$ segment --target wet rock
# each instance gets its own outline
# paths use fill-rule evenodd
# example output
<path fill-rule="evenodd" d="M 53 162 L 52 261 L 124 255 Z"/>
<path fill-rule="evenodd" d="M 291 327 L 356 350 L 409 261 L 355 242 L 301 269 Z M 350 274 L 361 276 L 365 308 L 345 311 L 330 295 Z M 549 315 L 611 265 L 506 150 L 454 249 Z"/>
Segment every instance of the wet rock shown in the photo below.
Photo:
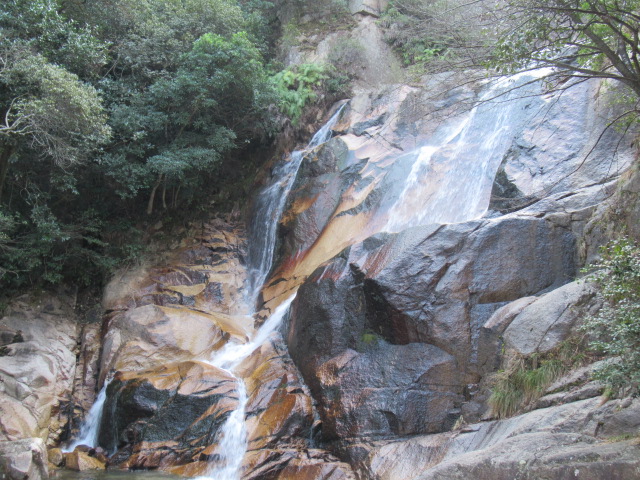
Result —
<path fill-rule="evenodd" d="M 107 396 L 100 428 L 99 444 L 111 452 L 119 450 L 109 463 L 128 468 L 165 468 L 208 458 L 207 449 L 218 442 L 219 429 L 229 415 L 237 406 L 236 380 L 224 371 L 204 363 L 192 361 L 172 364 L 141 372 L 118 373 L 107 389 Z"/>
<path fill-rule="evenodd" d="M 249 452 L 245 458 L 242 479 L 247 480 L 261 480 L 265 479 L 282 480 L 354 480 L 355 476 L 349 465 L 340 461 L 323 450 L 306 450 L 272 449 L 270 450 L 262 450 Z"/>
<path fill-rule="evenodd" d="M 287 341 L 293 358 L 319 403 L 325 438 L 349 438 L 362 435 L 390 436 L 432 432 L 450 428 L 458 415 L 464 387 L 478 380 L 481 328 L 504 303 L 564 284 L 575 272 L 575 239 L 570 231 L 538 218 L 512 216 L 493 220 L 437 227 L 418 227 L 394 236 L 375 237 L 353 247 L 319 269 L 301 286 L 293 305 Z M 522 238 L 530 239 L 527 250 L 521 248 Z"/>
<path fill-rule="evenodd" d="M 101 330 L 101 323 L 90 323 L 82 326 L 80 337 L 80 350 L 73 382 L 73 391 L 72 395 L 73 403 L 73 408 L 70 427 L 71 437 L 74 437 L 79 431 L 81 423 L 95 401 L 98 388 L 99 361 L 101 342 L 100 334 Z"/>
<path fill-rule="evenodd" d="M 57 467 L 63 466 L 65 461 L 65 456 L 60 448 L 50 448 L 47 452 L 48 461 L 52 464 Z"/>
<path fill-rule="evenodd" d="M 76 449 L 75 451 L 64 454 L 65 462 L 65 468 L 76 471 L 103 470 L 106 468 L 105 463 L 99 459 L 91 456 L 89 454 Z"/>
<path fill-rule="evenodd" d="M 47 462 L 47 452 L 44 442 L 39 438 L 29 438 L 15 441 L 0 441 L 0 475 L 7 480 L 47 480 L 49 477 Z"/>
<path fill-rule="evenodd" d="M 43 294 L 39 296 L 22 296 L 10 305 L 0 323 L 0 332 L 4 332 L 3 337 L 12 343 L 4 344 L 0 358 L 0 440 L 18 440 L 24 438 L 39 437 L 49 445 L 55 445 L 64 431 L 68 420 L 65 410 L 71 391 L 75 368 L 77 333 L 76 317 L 73 308 L 73 298 L 62 295 L 57 296 Z M 14 342 L 17 334 L 22 341 Z"/>
<path fill-rule="evenodd" d="M 236 372 L 245 382 L 248 398 L 245 412 L 249 451 L 287 446 L 304 446 L 310 437 L 314 416 L 311 397 L 288 353 L 281 336 L 277 334 L 273 334 L 265 343 L 237 367 Z"/>
<path fill-rule="evenodd" d="M 210 358 L 213 352 L 222 347 L 231 336 L 239 337 L 244 340 L 250 327 L 250 319 L 240 317 L 236 318 L 220 313 L 206 313 L 181 307 L 165 307 L 154 305 L 148 305 L 123 312 L 118 312 L 109 320 L 107 333 L 104 338 L 101 362 L 101 380 L 111 371 L 134 371 L 147 369 L 159 364 L 183 361 L 195 358 Z"/>

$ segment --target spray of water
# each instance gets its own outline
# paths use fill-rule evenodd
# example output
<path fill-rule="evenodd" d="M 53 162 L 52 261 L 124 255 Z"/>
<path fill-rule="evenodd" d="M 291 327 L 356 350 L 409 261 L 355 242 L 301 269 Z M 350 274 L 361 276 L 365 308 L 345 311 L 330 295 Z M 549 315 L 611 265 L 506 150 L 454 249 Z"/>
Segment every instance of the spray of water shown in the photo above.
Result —
<path fill-rule="evenodd" d="M 384 231 L 397 232 L 409 227 L 433 223 L 456 223 L 480 217 L 486 213 L 495 174 L 510 146 L 514 135 L 528 118 L 523 112 L 540 89 L 539 82 L 531 82 L 549 73 L 548 68 L 502 78 L 487 87 L 480 97 L 480 102 L 459 123 L 442 125 L 430 144 L 421 147 L 398 200 L 389 211 L 389 216 Z"/>

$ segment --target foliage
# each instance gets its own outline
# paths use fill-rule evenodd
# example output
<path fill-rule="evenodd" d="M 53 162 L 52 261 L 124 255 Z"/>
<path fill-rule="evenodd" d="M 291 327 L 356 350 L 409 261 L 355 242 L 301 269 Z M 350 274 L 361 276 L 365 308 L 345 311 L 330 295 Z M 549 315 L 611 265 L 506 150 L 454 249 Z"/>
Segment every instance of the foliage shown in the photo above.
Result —
<path fill-rule="evenodd" d="M 98 93 L 94 88 L 81 82 L 76 75 L 59 66 L 50 63 L 42 56 L 31 52 L 25 45 L 19 43 L 9 44 L 5 41 L 1 43 L 3 64 L 0 68 L 1 107 L 3 122 L 0 126 L 0 144 L 6 149 L 11 146 L 28 152 L 31 158 L 37 150 L 38 156 L 50 159 L 60 166 L 66 166 L 80 161 L 98 145 L 106 141 L 110 133 Z"/>
<path fill-rule="evenodd" d="M 274 127 L 268 109 L 278 103 L 277 93 L 264 68 L 263 54 L 270 52 L 274 37 L 272 2 L 256 0 L 16 0 L 6 0 L 0 8 L 0 260 L 0 280 L 6 288 L 18 288 L 35 283 L 55 283 L 69 278 L 73 283 L 99 285 L 100 279 L 119 263 L 140 251 L 139 226 L 145 224 L 145 214 L 161 203 L 163 216 L 170 217 L 169 210 L 208 204 L 210 198 L 233 198 L 232 185 L 238 185 L 237 177 L 255 171 L 255 164 L 241 163 L 244 149 L 258 150 L 270 140 Z M 200 208 L 188 208 L 190 216 Z"/>
<path fill-rule="evenodd" d="M 586 322 L 583 329 L 594 337 L 591 347 L 609 357 L 604 366 L 595 372 L 595 378 L 602 380 L 616 393 L 638 393 L 640 386 L 640 247 L 624 237 L 610 243 L 602 248 L 602 259 L 591 267 L 599 269 L 589 277 L 601 287 L 601 294 L 604 304 L 598 313 Z"/>
<path fill-rule="evenodd" d="M 294 125 L 298 121 L 305 106 L 315 101 L 318 96 L 317 91 L 329 77 L 326 73 L 327 68 L 323 65 L 314 63 L 307 63 L 290 67 L 278 73 L 273 76 L 273 81 L 280 98 L 280 108 L 285 115 L 289 117 Z"/>
<path fill-rule="evenodd" d="M 635 92 L 636 96 L 640 95 L 640 46 L 638 39 L 640 32 L 640 16 L 638 12 L 640 4 L 637 0 L 525 0 L 508 0 L 502 12 L 499 39 L 489 63 L 502 72 L 512 72 L 527 69 L 550 66 L 555 68 L 554 76 L 570 76 L 578 79 L 595 78 L 605 78 L 619 81 L 628 86 Z"/>
<path fill-rule="evenodd" d="M 484 2 L 466 2 L 458 0 L 438 0 L 434 1 L 416 0 L 394 0 L 381 18 L 380 23 L 385 29 L 385 39 L 400 55 L 405 65 L 416 65 L 429 71 L 456 70 L 481 66 L 482 60 L 490 50 L 493 39 L 490 18 L 495 5 Z"/>
<path fill-rule="evenodd" d="M 574 339 L 563 342 L 555 349 L 543 354 L 535 353 L 527 357 L 517 356 L 510 359 L 506 368 L 498 372 L 492 380 L 491 393 L 488 402 L 494 415 L 500 418 L 512 416 L 526 406 L 538 399 L 555 379 L 575 365 L 583 361 L 584 357 L 582 350 L 581 342 Z"/>

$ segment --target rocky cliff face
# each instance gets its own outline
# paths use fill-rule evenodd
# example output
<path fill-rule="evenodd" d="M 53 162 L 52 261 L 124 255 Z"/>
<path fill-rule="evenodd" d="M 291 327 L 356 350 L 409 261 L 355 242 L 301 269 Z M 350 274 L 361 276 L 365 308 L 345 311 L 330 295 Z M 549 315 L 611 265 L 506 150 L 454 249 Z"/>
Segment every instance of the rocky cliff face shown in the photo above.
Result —
<path fill-rule="evenodd" d="M 368 43 L 354 97 L 343 107 L 330 140 L 303 153 L 298 170 L 274 168 L 294 176 L 278 222 L 274 265 L 260 293 L 257 315 L 252 316 L 247 237 L 241 222 L 216 219 L 198 227 L 159 264 L 121 272 L 105 291 L 102 329 L 93 323 L 79 329 L 71 307 L 55 299 L 19 299 L 2 319 L 0 431 L 6 458 L 29 458 L 32 463 L 21 470 L 9 462 L 1 468 L 46 476 L 41 445 L 55 446 L 88 410 L 98 389 L 107 388 L 98 438 L 112 468 L 157 469 L 185 476 L 208 475 L 227 461 L 228 424 L 239 409 L 244 422 L 240 452 L 242 479 L 325 479 L 574 478 L 640 478 L 639 446 L 625 436 L 637 434 L 640 408 L 636 399 L 603 400 L 601 385 L 589 379 L 590 366 L 568 373 L 545 390 L 520 416 L 496 420 L 487 403 L 487 381 L 508 359 L 551 351 L 574 335 L 583 317 L 599 308 L 593 285 L 575 281 L 580 267 L 597 254 L 597 246 L 623 228 L 638 239 L 638 181 L 632 137 L 610 129 L 595 143 L 612 112 L 600 82 L 584 82 L 556 95 L 526 77 L 519 95 L 507 97 L 520 78 L 499 83 L 465 82 L 452 73 L 423 79 L 419 84 L 393 84 L 397 63 L 384 47 L 374 18 L 385 2 L 349 2 L 358 24 L 352 29 L 327 36 L 305 51 L 291 52 L 290 59 L 322 59 L 340 39 L 357 38 Z M 213 361 L 235 344 L 252 347 L 232 368 Z M 260 337 L 261 328 L 296 293 L 282 325 Z M 498 93 L 504 101 L 475 103 Z"/>

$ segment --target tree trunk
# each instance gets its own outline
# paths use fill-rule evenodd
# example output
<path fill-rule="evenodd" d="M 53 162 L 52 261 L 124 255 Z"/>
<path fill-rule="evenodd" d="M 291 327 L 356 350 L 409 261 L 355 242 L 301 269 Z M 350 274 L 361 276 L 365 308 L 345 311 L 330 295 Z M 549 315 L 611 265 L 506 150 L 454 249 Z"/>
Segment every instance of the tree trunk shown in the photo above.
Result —
<path fill-rule="evenodd" d="M 9 166 L 9 161 L 11 157 L 14 152 L 15 148 L 11 146 L 0 147 L 0 202 L 1 204 L 4 186 L 8 172 Z"/>
<path fill-rule="evenodd" d="M 153 212 L 153 208 L 156 192 L 162 181 L 163 175 L 159 174 L 158 178 L 154 186 L 150 195 L 146 213 L 150 216 Z"/>
<path fill-rule="evenodd" d="M 166 176 L 165 179 L 163 183 L 162 194 L 162 205 L 164 210 L 168 209 L 167 208 L 166 199 Z"/>

